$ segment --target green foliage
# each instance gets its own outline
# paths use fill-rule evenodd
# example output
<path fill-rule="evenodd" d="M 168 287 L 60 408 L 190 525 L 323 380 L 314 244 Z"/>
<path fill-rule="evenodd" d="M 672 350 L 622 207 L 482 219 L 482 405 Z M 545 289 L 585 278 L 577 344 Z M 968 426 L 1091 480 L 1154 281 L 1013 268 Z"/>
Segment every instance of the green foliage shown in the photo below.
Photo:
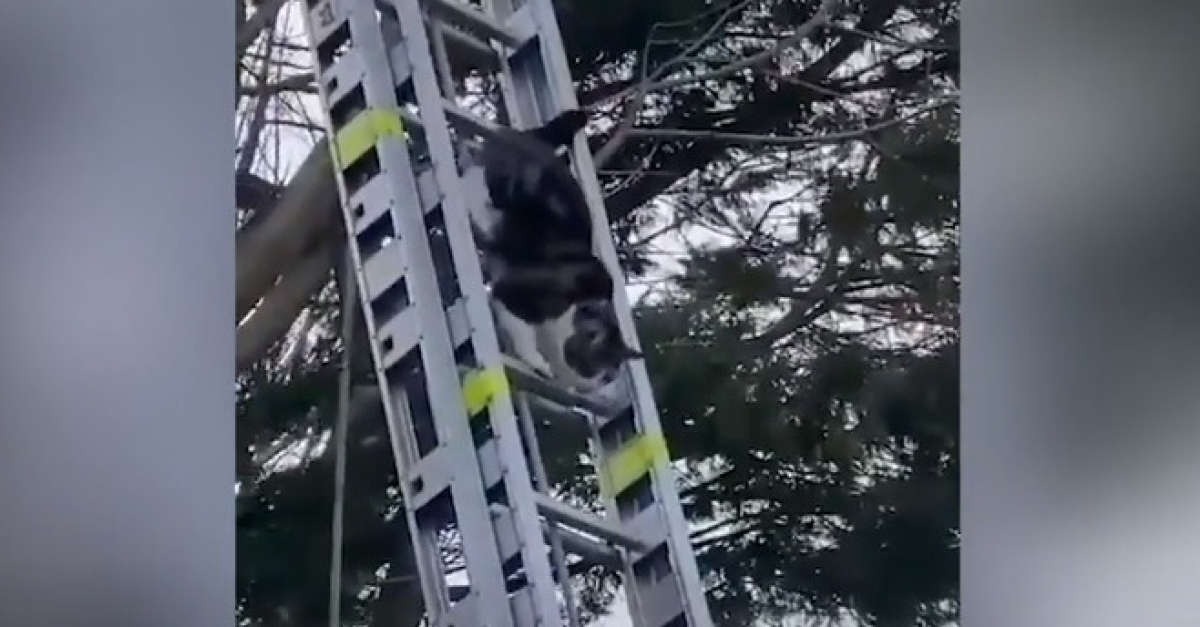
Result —
<path fill-rule="evenodd" d="M 254 625 L 323 624 L 327 619 L 328 581 L 334 476 L 332 456 L 315 450 L 316 440 L 333 426 L 336 404 L 336 354 L 319 362 L 298 364 L 279 372 L 259 371 L 243 382 L 239 403 L 238 436 L 244 446 L 255 441 L 261 451 L 266 443 L 286 438 L 301 450 L 287 456 L 286 467 L 272 470 L 260 459 L 258 475 L 244 478 L 238 499 L 237 552 L 239 619 Z M 375 571 L 404 547 L 403 525 L 388 516 L 396 503 L 387 488 L 395 483 L 394 467 L 382 420 L 376 411 L 355 420 L 350 431 L 351 481 L 347 482 L 344 555 L 345 580 L 352 584 L 343 601 L 349 616 L 362 615 L 368 606 L 355 597 L 361 588 L 377 579 Z"/>
<path fill-rule="evenodd" d="M 949 344 L 926 356 L 898 355 L 851 344 L 800 364 L 780 350 L 764 355 L 736 349 L 742 335 L 736 327 L 704 322 L 704 315 L 687 316 L 672 306 L 643 319 L 644 339 L 664 338 L 648 358 L 675 457 L 711 462 L 708 477 L 685 490 L 685 506 L 694 521 L 726 516 L 737 521 L 698 539 L 701 563 L 719 582 L 712 600 L 724 624 L 748 624 L 752 619 L 804 610 L 813 614 L 853 608 L 865 619 L 881 625 L 911 625 L 935 601 L 955 599 L 957 592 L 957 345 Z M 872 458 L 889 460 L 887 468 L 872 468 Z M 694 345 L 675 342 L 680 336 L 698 339 Z M 854 428 L 844 427 L 851 416 L 857 421 Z"/>

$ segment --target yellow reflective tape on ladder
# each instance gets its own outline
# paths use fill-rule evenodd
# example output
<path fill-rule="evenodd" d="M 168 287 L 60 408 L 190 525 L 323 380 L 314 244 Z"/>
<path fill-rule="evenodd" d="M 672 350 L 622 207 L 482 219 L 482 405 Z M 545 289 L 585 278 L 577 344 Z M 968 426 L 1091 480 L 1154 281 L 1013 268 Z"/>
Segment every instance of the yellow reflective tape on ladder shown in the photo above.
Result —
<path fill-rule="evenodd" d="M 463 399 L 469 416 L 473 416 L 481 412 L 494 400 L 509 393 L 509 383 L 505 372 L 502 367 L 488 369 L 476 370 L 469 373 L 465 376 L 463 384 Z"/>
<path fill-rule="evenodd" d="M 642 434 L 629 441 L 618 451 L 609 458 L 599 476 L 601 490 L 608 496 L 614 496 L 623 491 L 643 477 L 660 461 L 669 461 L 669 454 L 665 440 L 660 432 Z"/>
<path fill-rule="evenodd" d="M 344 169 L 366 154 L 382 138 L 391 136 L 404 138 L 406 135 L 401 117 L 398 110 L 371 108 L 360 112 L 336 134 L 333 144 L 338 168 Z"/>

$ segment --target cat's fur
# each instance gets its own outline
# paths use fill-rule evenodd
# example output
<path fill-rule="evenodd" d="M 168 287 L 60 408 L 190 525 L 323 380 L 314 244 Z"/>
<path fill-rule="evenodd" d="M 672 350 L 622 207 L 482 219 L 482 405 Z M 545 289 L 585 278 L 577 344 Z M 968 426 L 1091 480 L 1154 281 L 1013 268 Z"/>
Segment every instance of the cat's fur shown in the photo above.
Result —
<path fill-rule="evenodd" d="M 612 302 L 614 282 L 608 269 L 593 251 L 593 225 L 584 194 L 565 159 L 556 150 L 569 145 L 588 120 L 581 110 L 568 110 L 536 129 L 521 131 L 501 127 L 484 144 L 480 159 L 490 202 L 488 207 L 473 207 L 472 219 L 484 252 L 485 267 L 491 279 L 493 307 L 498 325 L 509 339 L 514 355 L 545 376 L 552 376 L 581 391 L 593 390 L 611 381 L 624 361 L 641 356 L 626 345 L 616 323 Z"/>

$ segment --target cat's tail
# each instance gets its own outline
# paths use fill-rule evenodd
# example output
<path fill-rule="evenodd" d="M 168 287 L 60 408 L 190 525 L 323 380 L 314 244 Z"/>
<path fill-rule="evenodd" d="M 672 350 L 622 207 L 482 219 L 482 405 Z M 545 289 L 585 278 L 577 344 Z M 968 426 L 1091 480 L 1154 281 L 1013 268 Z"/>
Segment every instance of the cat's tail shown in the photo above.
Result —
<path fill-rule="evenodd" d="M 588 119 L 587 113 L 579 109 L 570 109 L 562 112 L 542 126 L 528 131 L 540 140 L 555 148 L 563 146 L 570 146 L 573 142 L 574 136 L 586 126 Z"/>

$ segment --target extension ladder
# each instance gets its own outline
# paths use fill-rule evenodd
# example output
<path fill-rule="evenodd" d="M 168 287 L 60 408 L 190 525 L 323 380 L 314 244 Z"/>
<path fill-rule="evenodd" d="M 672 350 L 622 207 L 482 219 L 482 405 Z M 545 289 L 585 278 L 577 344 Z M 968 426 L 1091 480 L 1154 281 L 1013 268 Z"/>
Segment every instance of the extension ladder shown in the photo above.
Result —
<path fill-rule="evenodd" d="M 630 362 L 606 399 L 584 397 L 556 388 L 501 352 L 466 207 L 486 200 L 480 169 L 468 160 L 472 138 L 487 137 L 492 124 L 460 108 L 453 99 L 450 50 L 489 61 L 499 70 L 506 117 L 511 125 L 526 129 L 577 103 L 551 0 L 531 0 L 521 7 L 495 0 L 485 9 L 448 0 L 305 0 L 306 21 L 363 314 L 392 444 L 429 625 L 440 627 L 517 627 L 579 625 L 569 569 L 578 564 L 606 566 L 620 573 L 632 624 L 638 627 L 712 626 L 644 365 Z M 586 427 L 605 506 L 604 515 L 573 507 L 550 496 L 530 407 Z M 637 339 L 587 144 L 577 139 L 571 156 L 597 226 L 598 254 L 615 273 L 618 317 L 626 338 Z M 459 539 L 464 587 L 446 582 L 451 566 L 443 549 L 447 538 Z"/>

